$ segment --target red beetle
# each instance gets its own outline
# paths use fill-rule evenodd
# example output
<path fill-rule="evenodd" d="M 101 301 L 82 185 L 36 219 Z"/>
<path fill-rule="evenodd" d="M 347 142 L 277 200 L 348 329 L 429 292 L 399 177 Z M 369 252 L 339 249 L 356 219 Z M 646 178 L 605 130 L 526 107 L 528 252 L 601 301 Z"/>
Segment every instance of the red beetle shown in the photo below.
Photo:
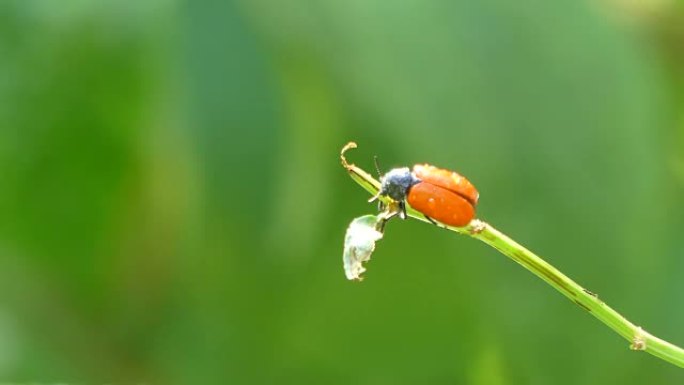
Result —
<path fill-rule="evenodd" d="M 372 197 L 371 202 L 381 196 L 387 196 L 399 203 L 398 213 L 402 219 L 406 217 L 405 201 L 409 203 L 413 208 L 425 215 L 428 220 L 434 219 L 447 225 L 460 227 L 468 224 L 475 217 L 475 206 L 480 195 L 475 188 L 466 178 L 455 172 L 424 164 L 414 166 L 412 172 L 407 168 L 397 168 L 389 171 L 381 179 L 381 188 L 377 196 Z"/>

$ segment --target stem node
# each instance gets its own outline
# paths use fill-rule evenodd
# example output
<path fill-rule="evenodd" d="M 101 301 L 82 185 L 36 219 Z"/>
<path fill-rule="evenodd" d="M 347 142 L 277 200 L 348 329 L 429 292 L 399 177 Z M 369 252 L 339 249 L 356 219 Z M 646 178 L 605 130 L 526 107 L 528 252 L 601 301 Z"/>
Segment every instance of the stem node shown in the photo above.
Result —
<path fill-rule="evenodd" d="M 478 219 L 475 219 L 471 221 L 470 225 L 470 229 L 469 231 L 471 235 L 476 235 L 481 233 L 485 230 L 486 226 L 486 223 Z"/>
<path fill-rule="evenodd" d="M 646 341 L 643 335 L 643 330 L 641 327 L 637 327 L 635 334 L 630 345 L 630 349 L 636 351 L 642 351 L 646 350 L 647 346 L 646 345 Z"/>

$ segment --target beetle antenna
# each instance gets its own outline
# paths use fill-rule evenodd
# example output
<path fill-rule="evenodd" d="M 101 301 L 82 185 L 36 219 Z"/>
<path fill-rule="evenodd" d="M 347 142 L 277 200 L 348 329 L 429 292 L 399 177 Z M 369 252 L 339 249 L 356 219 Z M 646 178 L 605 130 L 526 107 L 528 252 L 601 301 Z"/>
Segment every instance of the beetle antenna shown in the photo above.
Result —
<path fill-rule="evenodd" d="M 382 177 L 378 161 L 378 159 L 377 155 L 374 155 L 374 162 L 375 168 L 377 172 L 379 178 L 381 178 Z"/>

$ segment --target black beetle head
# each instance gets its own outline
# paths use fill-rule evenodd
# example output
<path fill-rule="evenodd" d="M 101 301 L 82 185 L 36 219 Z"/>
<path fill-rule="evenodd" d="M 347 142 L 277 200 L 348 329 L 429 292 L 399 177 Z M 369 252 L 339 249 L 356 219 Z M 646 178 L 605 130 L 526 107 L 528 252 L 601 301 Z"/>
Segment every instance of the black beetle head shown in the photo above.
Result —
<path fill-rule="evenodd" d="M 414 176 L 408 168 L 404 167 L 405 168 L 395 168 L 386 173 L 381 179 L 381 187 L 379 195 L 388 196 L 396 201 L 402 201 L 406 198 L 409 188 L 421 181 Z"/>

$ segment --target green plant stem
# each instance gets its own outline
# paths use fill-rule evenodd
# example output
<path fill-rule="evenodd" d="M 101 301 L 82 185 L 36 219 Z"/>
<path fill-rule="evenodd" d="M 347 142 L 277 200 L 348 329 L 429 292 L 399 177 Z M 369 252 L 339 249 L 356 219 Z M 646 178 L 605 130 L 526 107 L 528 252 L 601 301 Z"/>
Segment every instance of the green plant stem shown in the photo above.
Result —
<path fill-rule="evenodd" d="M 466 227 L 453 227 L 439 224 L 444 228 L 482 241 L 518 263 L 556 289 L 584 310 L 591 314 L 617 333 L 630 342 L 630 349 L 638 351 L 644 351 L 680 367 L 684 367 L 684 349 L 654 336 L 629 321 L 616 311 L 599 299 L 597 295 L 587 290 L 532 252 L 516 242 L 490 225 L 478 219 L 474 219 Z M 381 184 L 369 174 L 353 164 L 349 164 L 344 156 L 346 150 L 357 147 L 353 142 L 344 147 L 341 153 L 342 164 L 354 180 L 372 195 L 376 195 Z M 422 214 L 407 206 L 407 216 L 428 223 L 430 222 Z M 387 197 L 380 197 L 386 203 L 392 203 Z"/>

